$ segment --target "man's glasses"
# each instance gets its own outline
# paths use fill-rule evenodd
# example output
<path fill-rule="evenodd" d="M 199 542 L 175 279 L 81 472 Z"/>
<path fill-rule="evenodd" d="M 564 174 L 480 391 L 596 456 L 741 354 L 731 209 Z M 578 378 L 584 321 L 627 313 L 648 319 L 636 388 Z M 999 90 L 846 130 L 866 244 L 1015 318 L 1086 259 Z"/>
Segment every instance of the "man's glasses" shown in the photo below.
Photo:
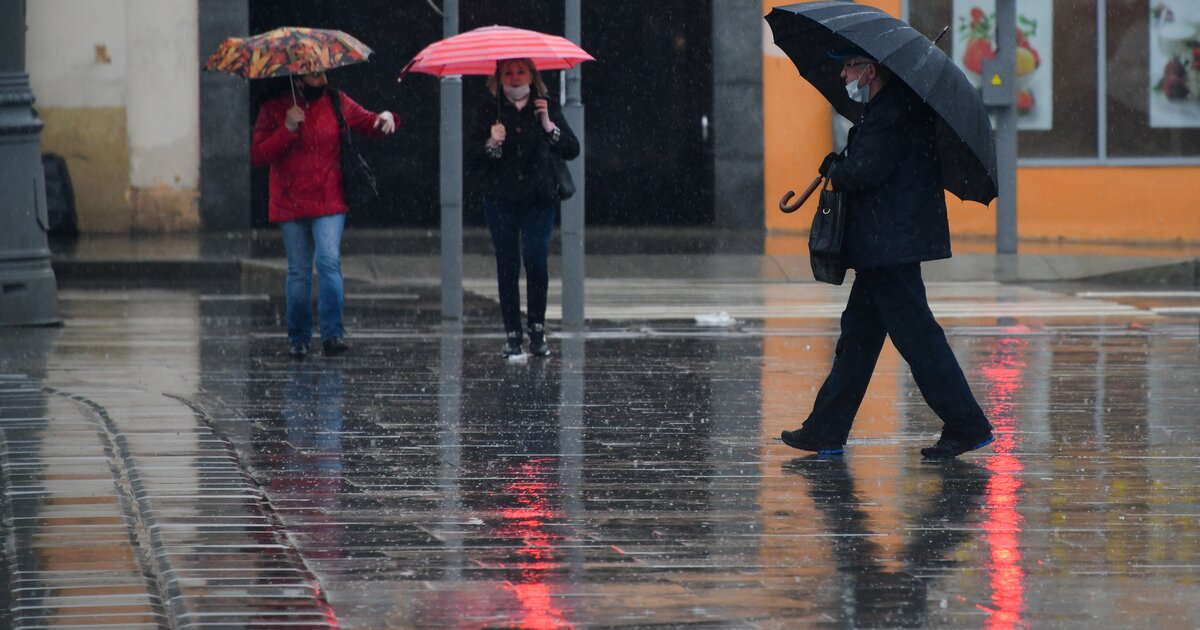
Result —
<path fill-rule="evenodd" d="M 870 65 L 874 62 L 866 61 L 854 61 L 852 62 L 845 62 L 843 65 L 843 69 L 846 70 L 859 66 Z"/>

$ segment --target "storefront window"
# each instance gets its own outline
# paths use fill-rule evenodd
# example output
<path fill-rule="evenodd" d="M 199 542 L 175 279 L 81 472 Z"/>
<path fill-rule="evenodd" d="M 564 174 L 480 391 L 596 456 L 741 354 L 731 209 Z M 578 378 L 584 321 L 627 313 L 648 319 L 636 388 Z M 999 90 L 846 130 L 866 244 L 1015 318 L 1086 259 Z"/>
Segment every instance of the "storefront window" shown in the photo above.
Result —
<path fill-rule="evenodd" d="M 1195 0 L 1108 0 L 1106 20 L 1107 38 L 1107 63 L 1108 153 L 1110 157 L 1200 157 L 1200 3 Z"/>
<path fill-rule="evenodd" d="M 1017 74 L 1018 150 L 1022 158 L 1094 158 L 1098 156 L 1097 131 L 1099 118 L 1096 87 L 1097 55 L 1096 3 L 1092 0 L 1017 0 L 1018 30 Z M 912 0 L 909 5 L 910 24 L 923 33 L 934 36 L 949 24 L 951 30 L 939 44 L 973 82 L 979 85 L 982 60 L 995 55 L 995 0 Z"/>

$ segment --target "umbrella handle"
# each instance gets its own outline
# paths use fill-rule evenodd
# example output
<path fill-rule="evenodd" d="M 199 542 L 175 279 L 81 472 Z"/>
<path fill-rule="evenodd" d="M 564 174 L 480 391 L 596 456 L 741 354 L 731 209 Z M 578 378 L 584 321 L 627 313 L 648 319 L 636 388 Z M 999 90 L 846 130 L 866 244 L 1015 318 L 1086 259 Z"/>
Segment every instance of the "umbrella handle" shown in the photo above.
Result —
<path fill-rule="evenodd" d="M 788 203 L 795 194 L 794 191 L 789 190 L 782 196 L 779 202 L 779 208 L 781 212 L 789 214 L 794 212 L 802 206 L 817 188 L 822 184 L 823 177 L 817 176 L 795 202 Z"/>

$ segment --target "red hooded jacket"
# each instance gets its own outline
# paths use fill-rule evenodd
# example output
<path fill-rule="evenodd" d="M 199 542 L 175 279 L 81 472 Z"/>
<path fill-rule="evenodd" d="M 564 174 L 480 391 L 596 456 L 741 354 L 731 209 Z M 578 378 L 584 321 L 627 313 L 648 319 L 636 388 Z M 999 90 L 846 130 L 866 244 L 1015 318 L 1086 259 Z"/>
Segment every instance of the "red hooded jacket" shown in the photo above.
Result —
<path fill-rule="evenodd" d="M 294 133 L 285 127 L 286 113 L 293 105 L 293 95 L 285 94 L 264 104 L 261 108 L 253 132 L 251 154 L 252 163 L 257 167 L 269 166 L 269 220 L 273 223 L 344 213 L 348 210 L 344 200 L 340 159 L 341 150 L 337 118 L 332 106 L 331 93 L 327 92 L 313 102 L 305 102 L 301 96 L 298 104 L 305 111 L 305 120 Z M 349 128 L 355 133 L 375 137 L 384 135 L 374 127 L 380 116 L 365 109 L 339 90 L 342 114 Z"/>

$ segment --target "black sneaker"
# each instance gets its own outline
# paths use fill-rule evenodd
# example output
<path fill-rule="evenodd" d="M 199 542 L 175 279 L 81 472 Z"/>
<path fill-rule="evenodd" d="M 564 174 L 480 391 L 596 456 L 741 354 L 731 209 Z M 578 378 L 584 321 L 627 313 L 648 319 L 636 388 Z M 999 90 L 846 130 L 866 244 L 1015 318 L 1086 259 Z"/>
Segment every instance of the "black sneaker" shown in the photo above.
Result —
<path fill-rule="evenodd" d="M 530 325 L 529 336 L 530 340 L 529 347 L 530 354 L 536 356 L 548 356 L 550 352 L 544 329 L 544 324 L 538 324 Z"/>
<path fill-rule="evenodd" d="M 844 447 L 839 444 L 821 443 L 805 434 L 801 428 L 795 431 L 790 431 L 784 430 L 781 434 L 781 440 L 788 446 L 801 450 L 815 452 L 819 455 L 840 455 L 844 453 Z"/>
<path fill-rule="evenodd" d="M 522 333 L 518 332 L 508 332 L 506 335 L 506 342 L 503 351 L 503 356 L 506 358 L 523 355 L 522 344 Z"/>
<path fill-rule="evenodd" d="M 324 356 L 331 357 L 346 353 L 350 348 L 341 337 L 332 337 L 322 342 L 323 352 Z"/>
<path fill-rule="evenodd" d="M 290 344 L 289 352 L 288 353 L 291 358 L 298 359 L 304 359 L 308 353 L 310 348 L 308 343 L 295 342 Z"/>
<path fill-rule="evenodd" d="M 947 459 L 956 457 L 967 452 L 976 450 L 994 442 L 994 436 L 989 432 L 985 437 L 964 440 L 950 437 L 941 437 L 936 444 L 930 447 L 922 448 L 920 452 L 924 459 Z"/>

